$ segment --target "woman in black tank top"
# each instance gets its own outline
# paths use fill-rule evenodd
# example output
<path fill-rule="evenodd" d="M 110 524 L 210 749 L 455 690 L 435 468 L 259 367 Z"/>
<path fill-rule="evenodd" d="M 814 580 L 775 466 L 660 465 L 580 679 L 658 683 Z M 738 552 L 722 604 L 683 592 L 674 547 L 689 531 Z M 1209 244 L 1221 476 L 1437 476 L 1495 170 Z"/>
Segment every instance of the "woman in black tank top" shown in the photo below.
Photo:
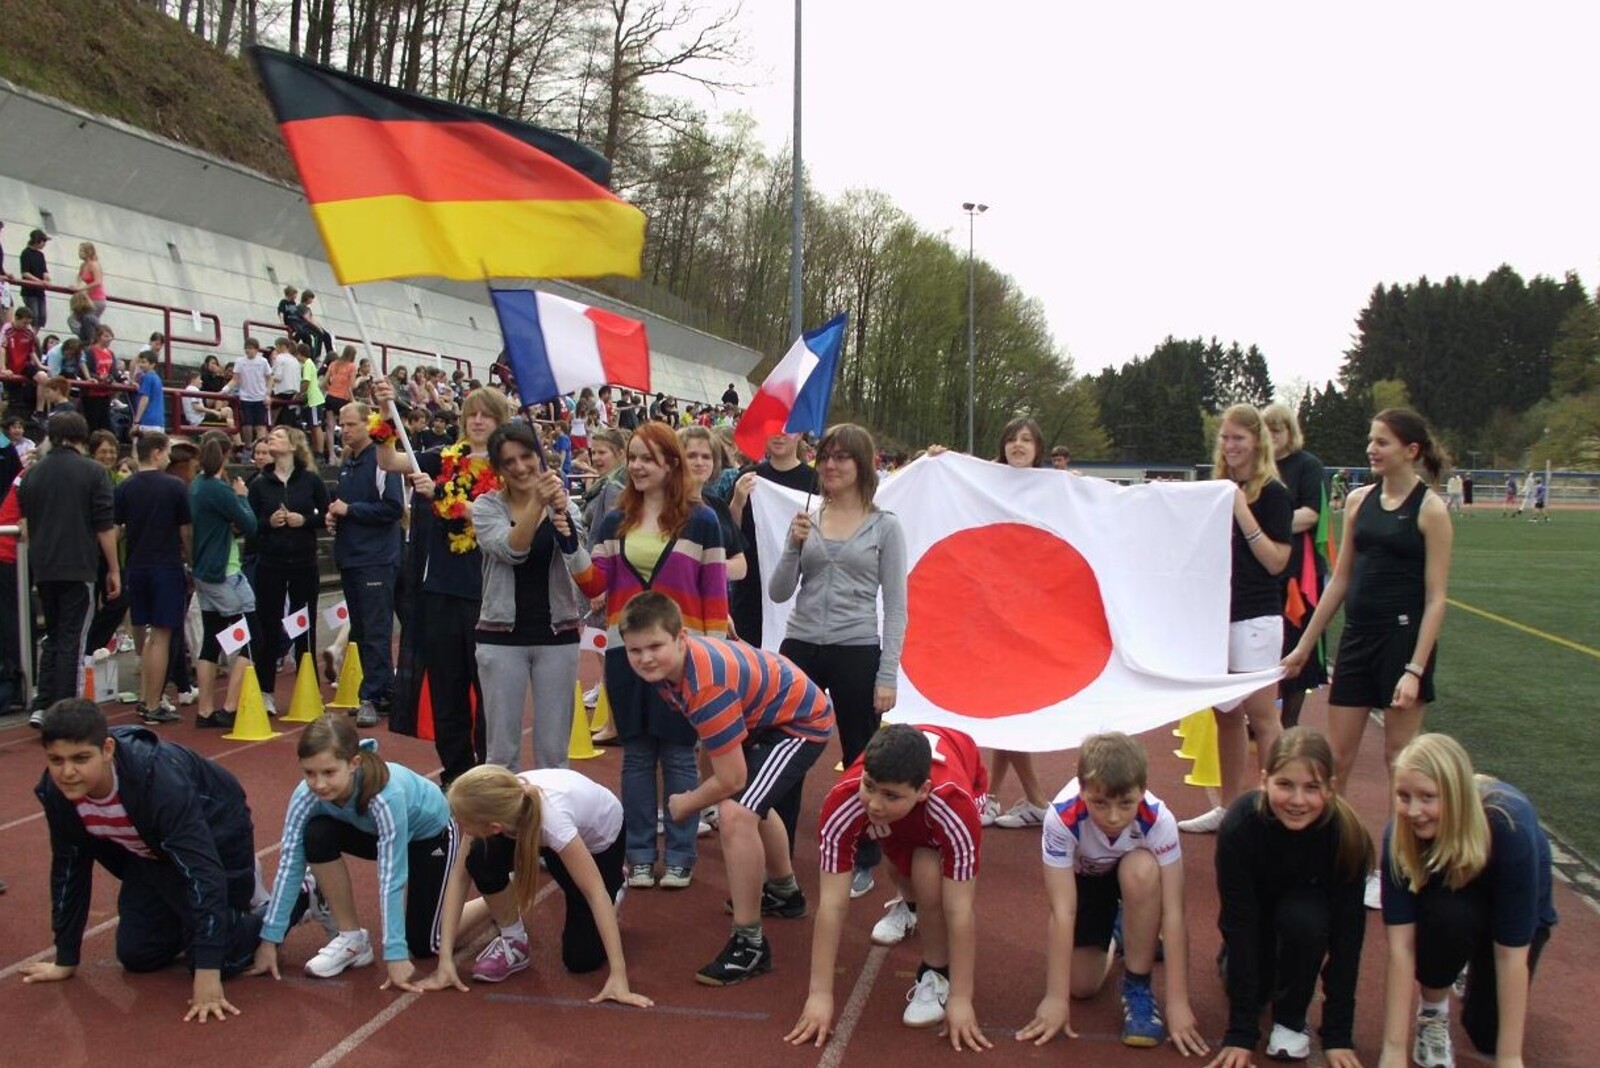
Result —
<path fill-rule="evenodd" d="M 1282 660 L 1287 673 L 1299 672 L 1336 610 L 1345 605 L 1345 627 L 1340 640 L 1329 699 L 1329 736 L 1336 758 L 1336 787 L 1348 781 L 1371 709 L 1384 708 L 1385 762 L 1392 768 L 1394 757 L 1420 732 L 1425 706 L 1433 697 L 1434 654 L 1445 611 L 1453 531 L 1445 504 L 1417 471 L 1420 466 L 1436 482 L 1443 464 L 1424 419 L 1409 409 L 1397 408 L 1382 410 L 1372 422 L 1367 453 L 1376 482 L 1352 493 L 1347 504 L 1341 547 L 1331 581 L 1297 646 Z M 1378 908 L 1374 885 L 1369 881 L 1368 907 Z"/>

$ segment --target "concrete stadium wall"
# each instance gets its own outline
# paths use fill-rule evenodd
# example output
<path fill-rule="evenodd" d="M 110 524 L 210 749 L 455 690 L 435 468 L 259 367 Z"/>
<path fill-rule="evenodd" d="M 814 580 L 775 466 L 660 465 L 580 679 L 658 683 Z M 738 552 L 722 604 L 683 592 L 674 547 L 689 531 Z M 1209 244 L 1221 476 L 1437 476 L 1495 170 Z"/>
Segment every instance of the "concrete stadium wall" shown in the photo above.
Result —
<path fill-rule="evenodd" d="M 319 319 L 334 335 L 356 337 L 356 322 L 324 256 L 321 243 L 300 188 L 0 80 L 0 209 L 7 270 L 17 273 L 18 255 L 36 226 L 52 235 L 45 253 L 54 284 L 73 284 L 80 241 L 96 244 L 110 295 L 212 312 L 222 321 L 221 357 L 225 363 L 241 352 L 245 320 L 273 322 L 284 284 L 317 292 Z M 502 344 L 484 286 L 437 280 L 364 284 L 355 290 L 373 340 L 470 359 L 478 377 L 483 377 Z M 687 400 L 717 400 L 732 379 L 746 398 L 752 391 L 747 377 L 761 358 L 752 350 L 576 286 L 541 280 L 536 287 L 645 321 L 651 344 L 653 388 Z M 104 320 L 116 330 L 123 356 L 162 324 L 155 313 L 113 306 Z M 65 334 L 66 295 L 50 294 L 49 329 Z M 174 347 L 178 363 L 198 363 L 206 350 L 178 342 Z M 195 332 L 187 319 L 172 328 L 177 339 Z M 408 356 L 401 363 L 429 362 Z"/>

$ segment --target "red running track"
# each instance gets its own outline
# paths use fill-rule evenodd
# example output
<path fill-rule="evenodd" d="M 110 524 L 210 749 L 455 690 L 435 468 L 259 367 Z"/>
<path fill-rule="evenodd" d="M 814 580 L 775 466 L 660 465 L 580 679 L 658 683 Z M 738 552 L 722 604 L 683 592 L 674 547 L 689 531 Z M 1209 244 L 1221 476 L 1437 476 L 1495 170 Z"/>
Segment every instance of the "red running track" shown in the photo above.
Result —
<path fill-rule="evenodd" d="M 898 1021 L 918 958 L 914 940 L 890 950 L 872 948 L 867 935 L 892 892 L 886 883 L 854 904 L 840 955 L 836 1002 L 850 1027 L 823 1050 L 789 1048 L 781 1041 L 806 999 L 811 921 L 770 921 L 776 968 L 771 974 L 726 990 L 699 986 L 692 973 L 718 950 L 727 934 L 721 854 L 714 838 L 703 839 L 694 885 L 686 891 L 630 891 L 621 916 L 632 984 L 658 1002 L 653 1011 L 587 1004 L 600 979 L 565 975 L 559 961 L 560 895 L 547 894 L 531 914 L 535 966 L 497 987 L 416 995 L 380 991 L 381 965 L 324 981 L 304 979 L 299 968 L 321 943 L 321 929 L 305 925 L 292 932 L 283 950 L 284 980 L 235 979 L 225 989 L 243 1014 L 224 1023 L 182 1024 L 190 977 L 179 965 L 156 975 L 126 976 L 113 958 L 115 880 L 99 871 L 81 969 L 65 984 L 23 985 L 21 964 L 49 956 L 48 841 L 32 787 L 43 768 L 36 737 L 25 724 L 0 731 L 0 873 L 11 885 L 0 912 L 0 1064 L 84 1065 L 110 1054 L 128 1064 L 207 1063 L 222 1055 L 261 1065 L 388 1065 L 440 1058 L 471 1065 L 655 1064 L 677 1058 L 696 1065 L 908 1065 L 957 1056 L 933 1033 L 907 1030 Z M 1109 1066 L 1181 1063 L 1175 1050 L 1131 1050 L 1121 1046 L 1114 973 L 1101 997 L 1072 1007 L 1079 1038 L 1038 1048 L 1015 1042 L 1011 1034 L 1028 1020 L 1043 988 L 1042 934 L 1046 913 L 1036 832 L 992 830 L 985 837 L 979 895 L 978 1011 L 996 1048 L 983 1059 L 996 1064 L 1055 1064 L 1082 1059 Z M 1559 926 L 1541 964 L 1531 999 L 1526 1063 L 1531 1066 L 1589 1066 L 1596 1059 L 1580 1029 L 1587 991 L 1600 985 L 1600 916 L 1564 882 L 1557 883 Z M 272 742 L 233 744 L 184 723 L 161 729 L 163 736 L 221 760 L 245 785 L 256 821 L 256 844 L 270 880 L 283 810 L 298 777 L 292 724 Z M 1194 1007 L 1208 1038 L 1221 1035 L 1226 1004 L 1212 963 L 1218 948 L 1211 837 L 1184 836 Z M 1384 954 L 1381 925 L 1375 912 L 1370 918 L 1358 1003 L 1357 1052 L 1374 1065 L 1380 1032 Z M 1205 805 L 1200 791 L 1185 787 L 1169 729 L 1143 736 L 1152 754 L 1152 789 L 1183 816 Z M 1353 788 L 1354 801 L 1372 825 L 1384 802 L 1379 730 L 1369 730 Z M 382 732 L 384 755 L 422 772 L 437 768 L 431 744 Z M 829 755 L 809 777 L 803 826 L 813 822 L 837 755 Z M 355 863 L 359 908 L 368 927 L 377 923 L 372 865 Z M 613 749 L 577 767 L 616 790 L 622 756 Z M 797 850 L 797 870 L 808 893 L 816 888 L 816 842 L 804 836 Z M 1051 790 L 1069 778 L 1073 756 L 1055 753 L 1038 761 Z M 1491 1063 L 1473 1054 L 1457 1030 L 1459 1063 Z M 1308 702 L 1307 723 L 1323 722 L 1321 701 Z M 286 709 L 292 679 L 283 675 L 276 695 Z M 131 709 L 113 705 L 113 722 L 130 722 Z"/>

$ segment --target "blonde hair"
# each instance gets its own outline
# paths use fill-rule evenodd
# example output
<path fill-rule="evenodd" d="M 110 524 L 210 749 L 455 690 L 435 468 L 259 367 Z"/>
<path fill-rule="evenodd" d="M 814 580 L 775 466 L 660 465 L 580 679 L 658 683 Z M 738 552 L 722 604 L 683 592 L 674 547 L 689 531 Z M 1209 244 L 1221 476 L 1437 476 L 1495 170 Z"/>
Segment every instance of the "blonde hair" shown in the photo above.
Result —
<path fill-rule="evenodd" d="M 1482 873 L 1489 861 L 1490 828 L 1470 757 L 1459 743 L 1447 735 L 1432 733 L 1418 736 L 1399 753 L 1394 764 L 1394 777 L 1408 771 L 1423 775 L 1434 783 L 1439 796 L 1440 816 L 1434 838 L 1427 842 L 1418 841 L 1396 802 L 1391 837 L 1391 866 L 1397 879 L 1408 884 L 1413 893 L 1420 892 L 1434 874 L 1441 875 L 1447 888 L 1457 891 Z"/>
<path fill-rule="evenodd" d="M 1288 434 L 1288 444 L 1285 451 L 1286 456 L 1302 450 L 1304 443 L 1304 437 L 1295 412 L 1286 404 L 1275 402 L 1261 409 L 1261 416 L 1270 430 L 1285 430 Z"/>
<path fill-rule="evenodd" d="M 1271 442 L 1259 411 L 1250 404 L 1233 404 L 1222 414 L 1214 456 L 1213 477 L 1220 479 L 1233 477 L 1224 458 L 1221 442 L 1221 426 L 1230 423 L 1254 435 L 1256 442 L 1253 471 L 1250 478 L 1242 484 L 1248 503 L 1255 503 L 1264 485 L 1279 478 Z"/>
<path fill-rule="evenodd" d="M 292 447 L 295 460 L 299 466 L 313 474 L 318 474 L 319 470 L 315 457 L 306 434 L 300 428 L 284 425 L 284 429 Z"/>
<path fill-rule="evenodd" d="M 514 774 L 502 766 L 485 764 L 471 768 L 453 781 L 447 795 L 452 814 L 460 825 L 482 830 L 493 824 L 501 824 L 516 841 L 511 892 L 520 914 L 532 907 L 537 889 L 542 819 L 542 796 L 537 787 L 527 786 Z"/>

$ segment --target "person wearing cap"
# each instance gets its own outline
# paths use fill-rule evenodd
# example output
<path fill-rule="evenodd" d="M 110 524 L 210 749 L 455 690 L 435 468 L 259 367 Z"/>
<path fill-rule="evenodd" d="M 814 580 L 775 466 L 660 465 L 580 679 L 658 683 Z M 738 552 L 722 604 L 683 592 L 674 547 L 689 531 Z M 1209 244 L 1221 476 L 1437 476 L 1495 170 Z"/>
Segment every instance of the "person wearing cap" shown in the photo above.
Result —
<path fill-rule="evenodd" d="M 46 291 L 44 287 L 50 280 L 43 250 L 50 237 L 42 229 L 33 229 L 30 234 L 28 245 L 19 256 L 21 294 L 24 305 L 32 311 L 36 330 L 43 330 L 46 325 Z"/>

